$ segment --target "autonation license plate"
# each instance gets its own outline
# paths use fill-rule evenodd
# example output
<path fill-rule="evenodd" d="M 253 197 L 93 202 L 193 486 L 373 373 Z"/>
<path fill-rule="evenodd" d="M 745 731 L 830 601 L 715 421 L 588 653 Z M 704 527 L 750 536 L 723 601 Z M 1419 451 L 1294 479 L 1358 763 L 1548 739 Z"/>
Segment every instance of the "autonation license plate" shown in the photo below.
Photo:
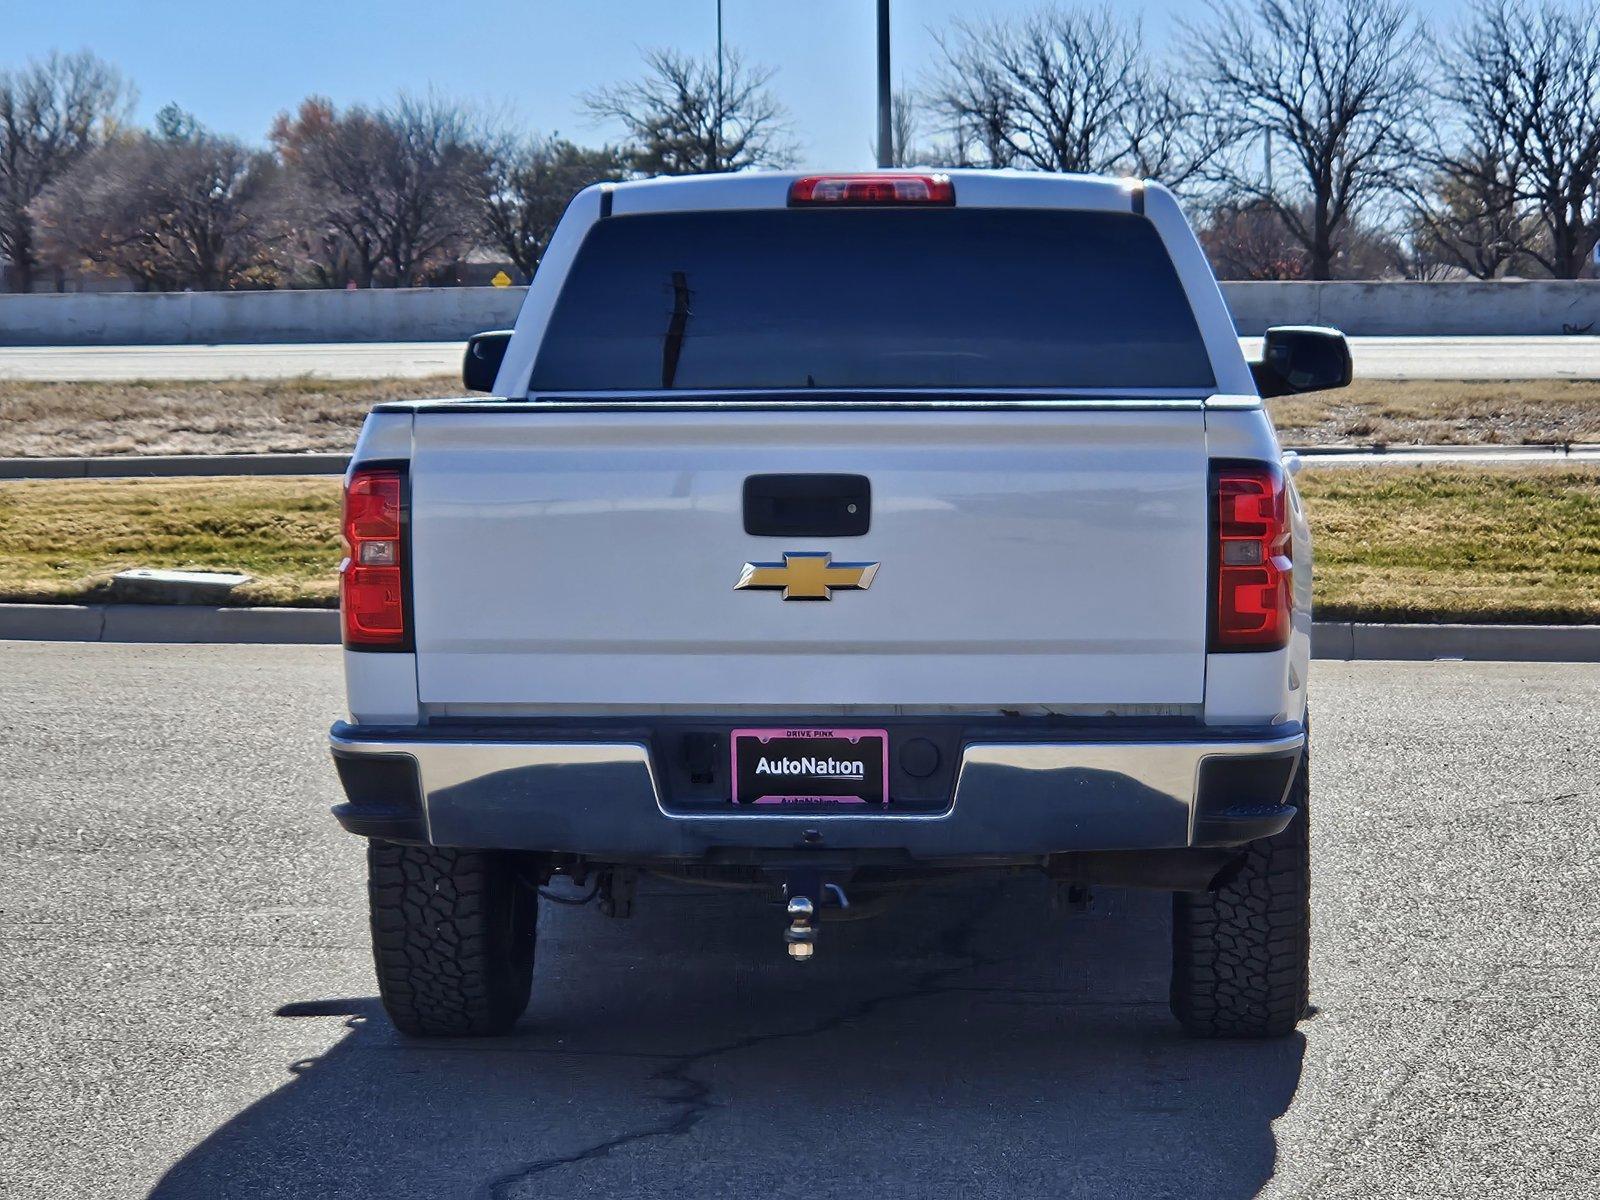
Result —
<path fill-rule="evenodd" d="M 734 730 L 731 736 L 735 803 L 766 805 L 881 805 L 887 802 L 888 734 L 883 729 L 755 728 Z"/>

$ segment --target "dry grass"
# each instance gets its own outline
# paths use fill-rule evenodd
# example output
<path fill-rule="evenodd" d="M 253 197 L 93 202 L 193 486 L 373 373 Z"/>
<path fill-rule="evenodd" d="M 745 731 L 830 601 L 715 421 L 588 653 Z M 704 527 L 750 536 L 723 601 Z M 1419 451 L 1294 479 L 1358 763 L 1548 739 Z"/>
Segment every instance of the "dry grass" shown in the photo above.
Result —
<path fill-rule="evenodd" d="M 82 601 L 103 598 L 111 574 L 134 566 L 242 571 L 256 578 L 235 593 L 239 603 L 328 606 L 336 602 L 334 571 L 339 558 L 338 517 L 340 484 L 336 478 L 277 477 L 15 482 L 0 484 L 0 601 Z"/>
<path fill-rule="evenodd" d="M 312 379 L 215 382 L 45 383 L 0 380 L 0 457 L 140 453 L 242 453 L 349 450 L 364 414 L 378 401 L 459 394 L 459 379 L 442 375 L 433 379 L 353 381 Z M 1348 390 L 1271 401 L 1269 405 L 1286 444 L 1300 446 L 1350 442 L 1391 444 L 1600 442 L 1600 381 L 1528 381 L 1524 382 L 1359 381 Z"/>
<path fill-rule="evenodd" d="M 50 383 L 0 380 L 0 456 L 48 456 L 133 454 L 252 453 L 350 450 L 365 414 L 379 401 L 460 395 L 459 377 L 443 376 L 433 378 L 354 381 L 310 378 L 200 382 L 161 381 Z"/>
<path fill-rule="evenodd" d="M 1313 525 L 1317 616 L 1332 620 L 1600 623 L 1600 469 L 1580 467 L 1530 468 L 1373 468 L 1310 469 L 1298 481 Z"/>
<path fill-rule="evenodd" d="M 1517 382 L 1471 381 L 1357 381 L 1349 389 L 1270 400 L 1268 406 L 1284 445 L 1305 446 L 1344 443 L 1397 445 L 1412 444 L 1535 444 L 1600 442 L 1600 381 L 1549 380 Z"/>
<path fill-rule="evenodd" d="M 1600 469 L 1579 467 L 1423 468 L 1310 469 L 1299 477 L 1317 541 L 1316 612 L 1325 619 L 1600 622 Z M 257 578 L 238 593 L 239 603 L 325 605 L 334 603 L 338 481 L 311 477 L 19 482 L 0 484 L 0 600 L 77 601 L 97 599 L 113 571 L 139 566 L 240 570 Z"/>

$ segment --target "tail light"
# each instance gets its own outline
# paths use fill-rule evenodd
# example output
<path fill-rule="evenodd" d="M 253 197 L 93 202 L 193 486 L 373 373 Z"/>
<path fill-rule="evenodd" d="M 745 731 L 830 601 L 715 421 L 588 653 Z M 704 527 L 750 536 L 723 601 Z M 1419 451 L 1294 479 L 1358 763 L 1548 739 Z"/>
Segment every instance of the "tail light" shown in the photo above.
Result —
<path fill-rule="evenodd" d="M 1223 463 L 1215 464 L 1212 470 L 1214 607 L 1210 650 L 1215 651 L 1262 651 L 1283 648 L 1288 642 L 1292 618 L 1291 561 L 1291 530 L 1288 519 L 1283 471 L 1269 463 Z"/>
<path fill-rule="evenodd" d="M 947 175 L 899 174 L 878 173 L 811 176 L 796 179 L 789 190 L 789 205 L 794 206 L 831 205 L 840 206 L 883 205 L 953 205 L 956 199 L 953 184 Z"/>
<path fill-rule="evenodd" d="M 345 556 L 340 566 L 340 605 L 344 645 L 349 648 L 406 649 L 409 645 L 405 606 L 404 472 L 394 468 L 357 468 L 348 476 L 344 491 L 342 528 Z"/>

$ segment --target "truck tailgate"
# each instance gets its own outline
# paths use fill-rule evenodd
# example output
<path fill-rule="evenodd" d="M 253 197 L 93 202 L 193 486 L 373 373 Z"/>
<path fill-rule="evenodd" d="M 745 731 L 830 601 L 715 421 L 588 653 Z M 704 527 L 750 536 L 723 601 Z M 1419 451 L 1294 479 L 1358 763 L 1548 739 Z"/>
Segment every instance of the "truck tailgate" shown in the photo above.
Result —
<path fill-rule="evenodd" d="M 647 402 L 594 410 L 517 406 L 416 412 L 411 470 L 413 595 L 420 700 L 463 710 L 592 711 L 598 706 L 709 712 L 753 705 L 822 712 L 839 706 L 1089 710 L 1109 705 L 1196 705 L 1203 699 L 1206 633 L 1207 462 L 1203 412 L 1190 408 L 832 409 L 777 405 L 759 409 L 654 408 Z M 761 473 L 861 474 L 871 481 L 870 530 L 860 537 L 751 537 L 743 531 L 743 483 Z M 827 603 L 785 602 L 778 591 L 734 590 L 746 563 L 781 562 L 785 552 L 830 552 L 836 561 L 879 563 L 868 590 L 837 591 Z"/>

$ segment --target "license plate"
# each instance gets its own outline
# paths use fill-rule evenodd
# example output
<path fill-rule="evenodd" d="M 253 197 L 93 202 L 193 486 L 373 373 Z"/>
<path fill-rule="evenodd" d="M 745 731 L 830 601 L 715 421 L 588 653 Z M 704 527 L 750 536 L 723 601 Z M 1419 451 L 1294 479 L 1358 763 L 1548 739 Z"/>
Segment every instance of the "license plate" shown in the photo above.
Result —
<path fill-rule="evenodd" d="M 882 805 L 887 802 L 888 740 L 886 729 L 783 728 L 734 729 L 731 736 L 735 803 L 763 805 Z"/>

